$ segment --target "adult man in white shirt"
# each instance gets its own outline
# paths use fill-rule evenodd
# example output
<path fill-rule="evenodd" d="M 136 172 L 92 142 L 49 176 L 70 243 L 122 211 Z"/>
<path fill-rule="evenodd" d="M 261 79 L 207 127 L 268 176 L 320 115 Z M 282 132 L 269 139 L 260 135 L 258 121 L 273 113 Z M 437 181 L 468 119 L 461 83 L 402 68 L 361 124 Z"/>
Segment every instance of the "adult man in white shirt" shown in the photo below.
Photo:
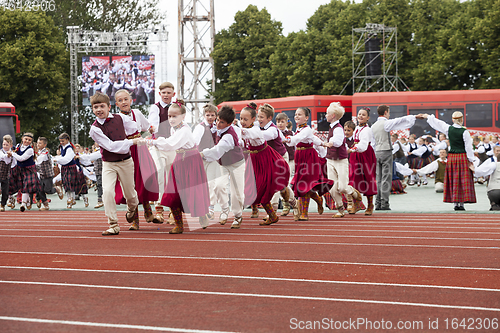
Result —
<path fill-rule="evenodd" d="M 390 131 L 395 130 L 400 130 L 409 128 L 414 125 L 416 117 L 411 115 L 389 120 L 390 114 L 390 108 L 386 105 L 381 105 L 376 109 L 379 116 L 376 122 L 371 126 L 375 140 L 375 152 L 377 160 L 376 172 L 377 178 L 377 185 L 376 210 L 390 210 L 389 201 L 389 197 L 392 186 L 392 169 L 393 165 L 392 146 L 390 136 Z"/>

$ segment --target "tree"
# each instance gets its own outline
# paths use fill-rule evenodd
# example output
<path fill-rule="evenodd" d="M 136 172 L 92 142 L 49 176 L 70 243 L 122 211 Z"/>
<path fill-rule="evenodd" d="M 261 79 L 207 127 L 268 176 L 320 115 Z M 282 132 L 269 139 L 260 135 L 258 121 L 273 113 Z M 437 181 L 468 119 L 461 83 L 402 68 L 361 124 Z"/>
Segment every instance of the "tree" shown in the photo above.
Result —
<path fill-rule="evenodd" d="M 478 62 L 484 72 L 478 74 L 478 87 L 491 89 L 500 87 L 500 23 L 498 19 L 500 12 L 500 0 L 477 0 L 472 3 L 468 10 L 471 26 L 470 31 L 473 37 L 474 44 L 470 46 L 478 51 Z"/>
<path fill-rule="evenodd" d="M 56 24 L 64 29 L 68 26 L 79 26 L 83 29 L 87 30 L 104 31 L 124 31 L 146 29 L 152 28 L 153 25 L 158 23 L 164 14 L 158 10 L 158 0 L 131 0 L 127 1 L 107 0 L 54 0 L 56 10 L 46 12 L 53 17 Z"/>
<path fill-rule="evenodd" d="M 21 123 L 21 130 L 33 132 L 36 136 L 45 136 L 52 140 L 56 134 L 51 131 L 60 121 L 59 112 L 69 88 L 68 71 L 68 56 L 60 29 L 55 26 L 53 20 L 43 12 L 15 11 L 0 11 L 0 100 L 11 102 L 15 107 Z"/>
<path fill-rule="evenodd" d="M 469 3 L 461 3 L 455 0 L 415 0 L 412 4 L 412 9 L 410 18 L 412 35 L 410 43 L 407 47 L 410 55 L 405 64 L 406 81 L 412 90 L 445 90 L 474 88 L 474 77 L 480 70 L 476 62 L 477 52 L 470 47 L 472 42 L 469 35 L 469 24 L 466 13 Z"/>
<path fill-rule="evenodd" d="M 214 50 L 212 54 L 217 81 L 214 96 L 217 102 L 261 98 L 266 93 L 261 91 L 259 84 L 260 78 L 260 70 L 269 67 L 269 57 L 274 51 L 276 45 L 282 37 L 282 27 L 281 22 L 273 21 L 266 9 L 258 10 L 257 6 L 249 5 L 246 10 L 237 12 L 235 16 L 235 22 L 227 30 L 223 30 L 216 34 Z"/>
<path fill-rule="evenodd" d="M 329 4 L 320 6 L 314 14 L 309 18 L 306 31 L 300 31 L 296 33 L 292 33 L 278 42 L 274 53 L 270 58 L 270 68 L 261 69 L 261 91 L 267 92 L 267 97 L 280 97 L 298 95 L 321 94 L 339 94 L 352 75 L 351 54 L 351 27 L 363 22 L 363 12 L 359 10 L 360 5 L 338 0 L 333 0 Z"/>

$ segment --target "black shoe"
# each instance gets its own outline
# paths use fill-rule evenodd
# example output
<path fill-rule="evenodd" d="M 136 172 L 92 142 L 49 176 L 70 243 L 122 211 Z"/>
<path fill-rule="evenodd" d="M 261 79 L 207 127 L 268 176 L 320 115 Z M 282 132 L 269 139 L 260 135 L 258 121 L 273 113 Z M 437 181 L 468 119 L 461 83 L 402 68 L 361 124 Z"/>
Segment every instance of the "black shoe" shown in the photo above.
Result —
<path fill-rule="evenodd" d="M 494 205 L 491 205 L 490 211 L 496 211 L 500 210 L 500 206 L 496 204 L 492 204 Z"/>
<path fill-rule="evenodd" d="M 388 211 L 392 210 L 388 207 L 380 207 L 376 208 L 376 210 Z"/>
<path fill-rule="evenodd" d="M 465 211 L 465 208 L 462 206 L 455 206 L 454 209 L 456 211 Z"/>

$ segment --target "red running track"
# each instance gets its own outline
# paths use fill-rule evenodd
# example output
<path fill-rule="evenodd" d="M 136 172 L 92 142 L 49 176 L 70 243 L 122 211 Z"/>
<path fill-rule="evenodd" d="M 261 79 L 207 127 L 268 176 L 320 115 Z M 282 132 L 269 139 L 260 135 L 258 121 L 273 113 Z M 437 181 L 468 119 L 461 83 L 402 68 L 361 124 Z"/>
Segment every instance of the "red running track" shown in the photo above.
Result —
<path fill-rule="evenodd" d="M 370 217 L 356 215 L 334 220 L 330 214 L 318 215 L 313 213 L 309 222 L 294 222 L 290 216 L 271 226 L 258 226 L 258 220 L 245 217 L 241 230 L 215 224 L 204 230 L 198 229 L 179 235 L 168 235 L 169 226 L 141 223 L 140 231 L 128 231 L 126 221 L 120 221 L 122 230 L 118 236 L 103 237 L 99 234 L 107 227 L 103 212 L 52 211 L 48 212 L 5 212 L 0 215 L 0 332 L 107 332 L 111 331 L 240 332 L 284 332 L 305 329 L 312 331 L 402 331 L 425 332 L 433 331 L 468 332 L 473 328 L 478 332 L 497 332 L 500 314 L 500 222 L 495 214 L 376 214 Z"/>

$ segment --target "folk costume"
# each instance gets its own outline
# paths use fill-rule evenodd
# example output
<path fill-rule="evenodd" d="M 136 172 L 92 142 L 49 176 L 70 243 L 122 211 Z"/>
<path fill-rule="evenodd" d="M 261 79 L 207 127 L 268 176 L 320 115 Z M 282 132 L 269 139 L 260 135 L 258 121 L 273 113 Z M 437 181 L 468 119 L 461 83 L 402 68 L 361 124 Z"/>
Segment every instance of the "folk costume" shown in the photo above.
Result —
<path fill-rule="evenodd" d="M 447 158 L 443 159 L 439 158 L 422 168 L 417 170 L 418 175 L 421 176 L 435 172 L 435 193 L 443 193 L 444 189 L 444 180 L 447 161 Z"/>
<path fill-rule="evenodd" d="M 473 173 L 469 166 L 474 160 L 474 155 L 472 147 L 472 140 L 470 134 L 466 128 L 457 124 L 449 125 L 430 114 L 427 119 L 428 124 L 437 131 L 444 133 L 449 137 L 450 147 L 445 173 L 444 186 L 444 202 L 455 203 L 455 210 L 465 210 L 463 203 L 476 203 L 476 198 L 474 184 Z"/>
<path fill-rule="evenodd" d="M 182 122 L 178 125 L 171 128 L 171 135 L 168 139 L 164 138 L 158 138 L 149 142 L 162 151 L 175 151 L 176 155 L 170 170 L 167 183 L 166 188 L 161 200 L 162 205 L 170 207 L 175 220 L 175 227 L 169 233 L 183 233 L 184 227 L 182 217 L 182 212 L 190 213 L 192 217 L 199 217 L 200 224 L 205 229 L 208 225 L 206 215 L 209 211 L 208 208 L 210 204 L 209 197 L 208 183 L 203 163 L 190 128 L 187 124 Z"/>
<path fill-rule="evenodd" d="M 354 144 L 351 148 L 351 153 L 349 159 L 349 184 L 367 197 L 368 201 L 367 209 L 373 210 L 373 196 L 377 193 L 376 170 L 376 159 L 374 150 L 372 146 L 373 142 L 373 134 L 371 128 L 366 124 L 362 126 L 357 126 L 353 135 L 354 139 Z"/>
<path fill-rule="evenodd" d="M 162 138 L 168 139 L 171 135 L 171 127 L 168 118 L 168 109 L 171 104 L 167 104 L 162 101 L 160 101 L 151 106 L 148 118 L 149 125 L 153 127 L 154 131 L 152 135 L 153 139 Z M 164 151 L 160 150 L 155 146 L 150 146 L 150 152 L 157 169 L 157 175 L 159 183 L 159 194 L 158 199 L 161 200 L 166 186 L 166 180 L 172 164 L 176 156 L 174 151 Z M 163 213 L 165 208 L 158 201 L 156 205 L 155 223 L 163 223 L 164 219 Z"/>
<path fill-rule="evenodd" d="M 221 186 L 221 182 L 217 182 L 217 178 L 221 176 L 221 165 L 216 161 L 210 161 L 203 160 L 204 167 L 208 182 L 210 200 L 209 213 L 208 215 L 209 219 L 213 219 L 215 206 L 218 202 L 222 207 L 224 204 L 224 198 L 228 198 L 226 186 Z M 197 125 L 193 131 L 195 142 L 198 147 L 199 152 L 201 152 L 205 149 L 210 149 L 215 146 L 217 131 L 216 127 L 214 123 L 210 124 L 205 120 Z"/>
<path fill-rule="evenodd" d="M 104 206 L 102 199 L 103 190 L 102 189 L 102 155 L 99 149 L 89 154 L 84 155 L 79 157 L 81 161 L 89 162 L 94 165 L 93 171 L 96 178 L 96 185 L 95 183 L 97 194 L 97 204 L 93 208 L 99 208 Z M 121 186 L 120 189 L 121 192 Z"/>
<path fill-rule="evenodd" d="M 31 209 L 30 195 L 35 194 L 40 191 L 41 187 L 36 169 L 34 157 L 34 150 L 31 145 L 25 146 L 22 144 L 18 144 L 11 156 L 17 161 L 18 171 L 15 181 L 19 187 L 18 188 L 22 194 L 22 202 L 20 210 L 24 212 L 26 208 Z"/>
<path fill-rule="evenodd" d="M 377 210 L 390 210 L 389 199 L 391 190 L 393 167 L 392 146 L 390 136 L 390 132 L 394 130 L 401 130 L 410 128 L 414 125 L 416 118 L 412 115 L 392 119 L 388 119 L 384 116 L 379 116 L 376 122 L 372 125 L 371 129 L 373 132 L 375 143 L 376 169 L 377 188 L 376 207 Z"/>
<path fill-rule="evenodd" d="M 316 200 L 320 202 L 322 207 L 323 198 L 317 198 L 329 191 L 333 185 L 333 181 L 329 180 L 325 175 L 324 166 L 320 161 L 318 150 L 324 157 L 326 154 L 326 150 L 322 145 L 322 141 L 314 135 L 312 129 L 306 124 L 299 125 L 294 136 L 288 138 L 290 145 L 296 147 L 294 159 L 295 161 L 295 174 L 291 182 L 295 197 L 299 197 L 299 207 L 300 215 L 297 220 L 308 221 L 308 211 L 310 199 L 314 196 Z"/>
<path fill-rule="evenodd" d="M 209 162 L 216 161 L 221 165 L 222 171 L 222 177 L 218 178 L 225 183 L 223 186 L 227 186 L 227 182 L 230 182 L 231 200 L 231 206 L 235 219 L 231 227 L 236 230 L 240 227 L 242 220 L 242 215 L 244 196 L 245 166 L 245 162 L 242 148 L 239 143 L 239 137 L 237 132 L 242 130 L 232 125 L 217 131 L 216 146 L 202 150 L 203 159 Z M 222 211 L 218 221 L 223 225 L 227 222 L 229 210 L 228 201 L 230 199 L 223 197 L 223 202 Z"/>
<path fill-rule="evenodd" d="M 275 124 L 270 120 L 266 125 L 259 128 L 262 132 L 264 140 L 266 141 L 268 146 L 275 150 L 287 163 L 288 166 L 289 156 L 288 151 L 285 146 L 283 140 L 284 142 L 285 137 Z M 277 211 L 279 203 L 280 195 L 283 199 L 283 211 L 281 215 L 285 216 L 289 214 L 290 210 L 289 198 L 293 196 L 293 194 L 290 188 L 288 188 L 288 183 L 287 186 L 279 191 L 275 192 L 271 200 L 271 204 L 273 207 L 274 211 Z M 256 205 L 251 208 L 256 209 Z"/>
<path fill-rule="evenodd" d="M 134 143 L 126 137 L 137 132 L 137 124 L 124 115 L 110 113 L 106 119 L 97 118 L 91 127 L 89 134 L 94 141 L 99 145 L 103 162 L 102 171 L 103 199 L 105 214 L 108 219 L 109 227 L 102 235 L 115 235 L 119 233 L 120 229 L 117 216 L 115 196 L 116 181 L 120 180 L 123 193 L 127 203 L 127 211 L 126 216 L 127 222 L 132 223 L 138 203 L 138 199 L 134 184 L 134 163 L 130 153 L 130 148 Z"/>
<path fill-rule="evenodd" d="M 130 147 L 130 151 L 134 164 L 134 182 L 139 202 L 144 207 L 144 217 L 147 222 L 161 222 L 154 219 L 150 202 L 158 201 L 159 185 L 155 163 L 148 148 L 144 145 L 139 146 L 135 145 Z M 127 139 L 140 138 L 140 133 L 148 130 L 150 126 L 148 121 L 142 113 L 138 110 L 131 109 L 128 113 L 120 111 L 121 114 L 137 124 L 137 129 L 135 133 L 127 136 Z M 125 204 L 126 202 L 119 181 L 116 182 L 115 197 L 116 204 Z M 134 220 L 128 230 L 139 230 L 139 213 L 137 208 L 134 216 Z"/>
<path fill-rule="evenodd" d="M 13 158 L 8 156 L 7 152 L 2 148 L 0 151 L 0 184 L 2 196 L 1 197 L 1 202 L 0 211 L 5 211 L 5 207 L 9 198 L 9 185 L 11 169 L 12 162 Z"/>
<path fill-rule="evenodd" d="M 475 173 L 475 177 L 490 177 L 488 182 L 487 191 L 487 195 L 491 206 L 490 210 L 495 211 L 500 210 L 500 163 L 497 156 L 490 157 L 476 169 Z"/>
<path fill-rule="evenodd" d="M 52 158 L 50 154 L 48 149 L 46 147 L 38 151 L 36 162 L 36 167 L 40 176 L 41 189 L 36 196 L 37 200 L 41 200 L 42 207 L 39 206 L 40 210 L 49 210 L 49 203 L 47 199 L 46 194 L 52 194 L 56 192 L 53 185 L 54 171 Z M 40 205 L 39 203 L 36 204 Z"/>
<path fill-rule="evenodd" d="M 359 204 L 362 200 L 361 195 L 358 191 L 349 184 L 349 163 L 347 150 L 346 139 L 342 125 L 337 121 L 331 123 L 327 139 L 328 143 L 333 144 L 333 147 L 328 147 L 326 157 L 328 179 L 332 180 L 334 184 L 330 191 L 330 193 L 334 199 L 338 212 L 333 217 L 339 218 L 344 216 L 345 212 L 343 208 L 342 194 L 344 194 L 348 201 L 348 205 L 347 209 L 350 214 L 353 214 L 360 210 Z"/>
<path fill-rule="evenodd" d="M 254 206 L 261 204 L 268 214 L 268 218 L 259 225 L 268 225 L 278 222 L 279 219 L 271 202 L 273 196 L 281 191 L 288 193 L 288 183 L 290 175 L 290 171 L 285 159 L 274 149 L 270 146 L 268 141 L 265 140 L 263 131 L 255 126 L 242 129 L 242 139 L 249 154 L 249 157 L 246 162 L 245 175 L 245 205 L 250 205 Z M 290 200 L 288 196 L 285 200 Z"/>

